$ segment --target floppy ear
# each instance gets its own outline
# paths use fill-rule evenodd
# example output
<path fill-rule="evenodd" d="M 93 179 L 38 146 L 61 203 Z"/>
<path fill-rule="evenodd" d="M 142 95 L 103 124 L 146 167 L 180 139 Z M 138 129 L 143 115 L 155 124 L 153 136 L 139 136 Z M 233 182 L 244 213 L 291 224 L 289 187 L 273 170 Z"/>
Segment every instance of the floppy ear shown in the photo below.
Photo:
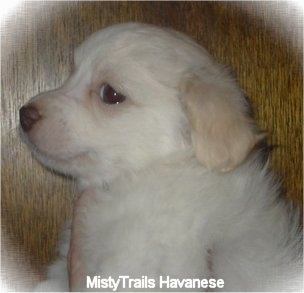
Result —
<path fill-rule="evenodd" d="M 200 162 L 208 168 L 224 172 L 231 170 L 243 161 L 252 149 L 265 135 L 261 133 L 248 113 L 248 105 L 241 91 L 233 80 L 225 75 L 218 74 L 216 79 L 205 75 L 202 77 L 195 75 L 187 76 L 182 87 L 182 99 L 190 123 L 192 143 L 197 157 Z"/>

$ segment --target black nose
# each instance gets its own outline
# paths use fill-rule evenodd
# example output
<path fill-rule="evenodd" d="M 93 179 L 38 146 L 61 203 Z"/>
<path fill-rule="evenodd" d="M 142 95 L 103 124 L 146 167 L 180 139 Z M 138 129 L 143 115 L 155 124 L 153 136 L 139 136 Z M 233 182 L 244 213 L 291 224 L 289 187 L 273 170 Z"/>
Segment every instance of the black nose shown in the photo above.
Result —
<path fill-rule="evenodd" d="M 24 106 L 20 109 L 19 114 L 20 118 L 20 122 L 22 129 L 26 132 L 30 130 L 33 126 L 41 117 L 37 109 L 34 105 L 27 105 L 29 106 Z"/>

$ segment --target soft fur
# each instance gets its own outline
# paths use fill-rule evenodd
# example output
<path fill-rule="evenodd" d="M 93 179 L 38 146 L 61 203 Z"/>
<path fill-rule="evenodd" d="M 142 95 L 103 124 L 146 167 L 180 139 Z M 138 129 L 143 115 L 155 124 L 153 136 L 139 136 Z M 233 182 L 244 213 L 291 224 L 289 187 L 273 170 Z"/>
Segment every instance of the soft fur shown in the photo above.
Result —
<path fill-rule="evenodd" d="M 260 158 L 261 154 L 253 149 L 264 136 L 248 113 L 248 106 L 242 92 L 227 70 L 215 62 L 203 48 L 187 37 L 174 31 L 141 24 L 131 23 L 112 26 L 94 34 L 77 49 L 75 55 L 75 72 L 61 88 L 39 95 L 31 100 L 20 113 L 21 124 L 25 124 L 24 109 L 32 106 L 38 114 L 25 136 L 37 158 L 45 165 L 60 172 L 71 175 L 78 180 L 80 193 L 90 193 L 94 198 L 94 204 L 87 207 L 83 217 L 85 240 L 79 244 L 85 256 L 87 274 L 116 277 L 124 275 L 140 278 L 144 276 L 157 279 L 160 275 L 175 278 L 222 278 L 225 283 L 224 291 L 298 290 L 301 283 L 301 235 L 298 228 L 298 216 L 279 196 L 279 185 Z M 68 290 L 67 249 L 62 247 L 63 258 L 50 267 L 48 280 L 38 285 L 37 290 Z M 103 84 L 108 84 L 127 97 L 121 104 L 108 105 L 100 98 Z M 77 290 L 87 290 L 83 284 Z"/>

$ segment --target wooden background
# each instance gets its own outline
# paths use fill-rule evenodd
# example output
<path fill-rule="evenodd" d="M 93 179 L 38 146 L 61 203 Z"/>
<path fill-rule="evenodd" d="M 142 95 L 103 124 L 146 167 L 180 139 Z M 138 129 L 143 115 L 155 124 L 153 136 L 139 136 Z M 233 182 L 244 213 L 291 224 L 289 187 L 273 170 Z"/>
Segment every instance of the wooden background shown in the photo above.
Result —
<path fill-rule="evenodd" d="M 253 105 L 256 118 L 269 135 L 269 143 L 277 146 L 272 155 L 273 167 L 285 183 L 286 196 L 302 207 L 302 57 L 300 53 L 302 49 L 302 40 L 297 34 L 302 18 L 302 14 L 290 15 L 294 12 L 283 3 L 280 11 L 275 7 L 267 9 L 261 5 L 225 2 L 28 2 L 19 5 L 6 18 L 1 32 L 2 68 L 1 92 L 2 98 L 1 118 L 2 128 L 1 138 L 2 142 L 1 152 L 2 158 L 1 189 L 2 265 L 2 277 L 7 279 L 7 286 L 25 290 L 31 286 L 31 282 L 43 275 L 47 263 L 56 257 L 56 245 L 60 228 L 70 216 L 72 203 L 75 196 L 75 187 L 72 181 L 47 171 L 34 160 L 24 144 L 20 140 L 18 133 L 18 109 L 31 97 L 42 91 L 58 87 L 69 75 L 73 67 L 73 50 L 92 32 L 114 23 L 129 21 L 137 21 L 169 26 L 190 35 L 209 50 L 217 60 L 226 64 L 232 68 Z M 292 20 L 291 24 L 284 24 L 284 18 Z"/>

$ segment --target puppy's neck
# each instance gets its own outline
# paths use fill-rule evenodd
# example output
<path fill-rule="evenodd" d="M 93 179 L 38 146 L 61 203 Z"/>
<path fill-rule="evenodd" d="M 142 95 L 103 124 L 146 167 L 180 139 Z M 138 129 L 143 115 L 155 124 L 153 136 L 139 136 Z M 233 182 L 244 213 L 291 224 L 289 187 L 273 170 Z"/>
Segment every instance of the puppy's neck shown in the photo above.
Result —
<path fill-rule="evenodd" d="M 101 189 L 104 191 L 108 191 L 122 182 L 129 184 L 136 178 L 140 177 L 147 170 L 152 168 L 157 171 L 160 168 L 173 168 L 173 170 L 177 167 L 182 163 L 188 162 L 189 163 L 194 160 L 198 163 L 196 159 L 193 150 L 190 148 L 184 149 L 186 150 L 172 152 L 171 154 L 155 159 L 150 162 L 148 162 L 139 168 L 131 168 L 131 166 L 126 166 L 126 168 L 116 168 L 107 173 L 100 170 L 100 172 L 88 172 L 86 176 L 81 176 L 77 178 L 78 188 L 79 192 L 83 192 L 85 190 L 93 188 Z"/>
<path fill-rule="evenodd" d="M 122 179 L 120 178 L 124 178 L 124 180 L 128 181 L 132 180 L 133 175 L 135 177 L 134 172 L 128 171 L 126 171 L 122 172 L 113 178 L 103 178 L 102 174 L 97 174 L 93 177 L 89 177 L 89 178 L 84 177 L 78 178 L 77 182 L 78 184 L 78 189 L 80 193 L 84 192 L 85 190 L 96 189 L 100 189 L 106 192 L 110 191 L 113 185 L 118 184 L 116 183 Z"/>
<path fill-rule="evenodd" d="M 192 149 L 188 147 L 188 149 L 182 151 L 178 151 L 174 152 L 169 155 L 157 159 L 150 162 L 138 169 L 132 168 L 131 167 L 127 168 L 116 169 L 116 172 L 109 172 L 112 176 L 102 173 L 88 174 L 88 176 L 81 176 L 78 180 L 78 188 L 80 192 L 90 189 L 101 189 L 106 192 L 111 191 L 115 186 L 122 185 L 129 185 L 145 173 L 146 170 L 151 169 L 157 172 L 158 169 L 164 168 L 168 168 L 174 170 L 178 167 L 184 168 L 184 164 L 193 164 L 198 165 L 202 167 L 198 162 L 196 158 Z"/>

